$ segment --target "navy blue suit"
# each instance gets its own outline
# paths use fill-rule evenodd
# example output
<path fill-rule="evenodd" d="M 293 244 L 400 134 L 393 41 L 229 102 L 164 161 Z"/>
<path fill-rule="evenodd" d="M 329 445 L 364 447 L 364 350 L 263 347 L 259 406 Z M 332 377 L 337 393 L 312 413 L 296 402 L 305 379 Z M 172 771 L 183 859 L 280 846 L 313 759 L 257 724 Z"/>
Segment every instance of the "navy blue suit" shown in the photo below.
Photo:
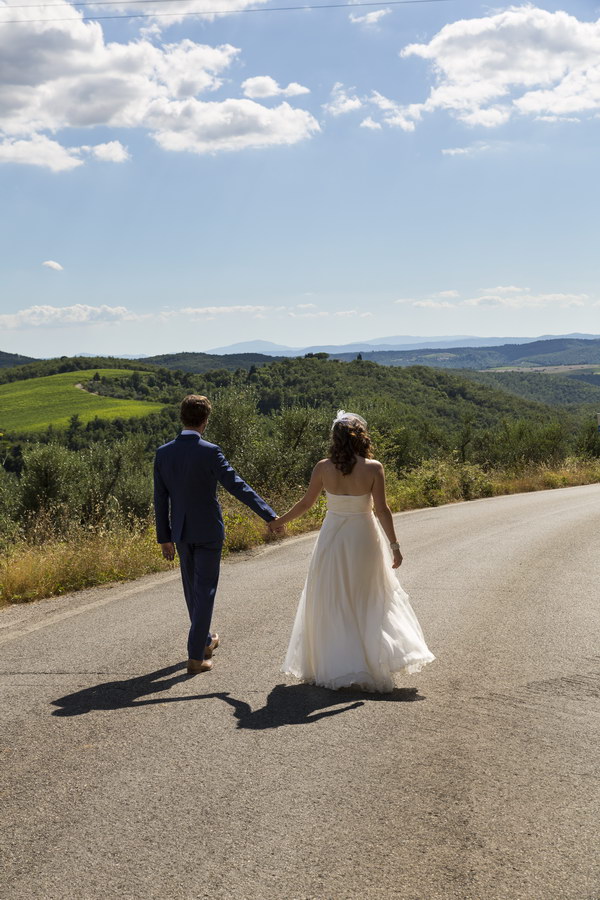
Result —
<path fill-rule="evenodd" d="M 267 522 L 276 518 L 276 512 L 248 486 L 228 463 L 219 447 L 194 434 L 180 434 L 176 439 L 159 448 L 156 453 L 154 469 L 154 498 L 157 538 L 159 543 L 175 542 L 180 559 L 183 587 L 191 622 L 188 644 L 188 657 L 194 659 L 203 659 L 205 645 L 210 642 L 210 625 L 219 576 L 220 560 L 225 531 L 220 507 L 216 494 L 218 483 Z"/>

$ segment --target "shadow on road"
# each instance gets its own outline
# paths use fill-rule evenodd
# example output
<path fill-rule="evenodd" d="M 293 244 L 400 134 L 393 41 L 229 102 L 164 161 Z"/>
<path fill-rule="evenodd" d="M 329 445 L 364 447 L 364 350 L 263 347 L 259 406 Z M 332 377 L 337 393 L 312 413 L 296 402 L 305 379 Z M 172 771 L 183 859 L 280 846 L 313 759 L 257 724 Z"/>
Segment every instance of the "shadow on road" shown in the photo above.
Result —
<path fill-rule="evenodd" d="M 324 718 L 334 716 L 362 706 L 371 701 L 386 702 L 412 702 L 426 699 L 414 688 L 397 689 L 390 693 L 384 694 L 369 693 L 358 690 L 346 689 L 335 691 L 308 684 L 298 684 L 292 685 L 280 684 L 275 686 L 268 696 L 265 706 L 253 711 L 249 704 L 231 697 L 227 694 L 220 695 L 223 700 L 234 708 L 234 715 L 238 720 L 238 728 L 253 729 L 259 730 L 279 727 L 285 725 L 310 724 Z M 339 709 L 341 703 L 347 704 Z"/>
<path fill-rule="evenodd" d="M 149 695 L 169 690 L 173 685 L 189 679 L 186 669 L 186 663 L 180 663 L 140 676 L 118 681 L 107 682 L 66 695 L 52 702 L 57 708 L 52 715 L 65 717 L 81 715 L 94 710 L 113 710 L 135 706 L 155 704 L 170 701 L 195 698 L 173 698 L 139 699 Z M 205 696 L 222 696 L 218 694 Z"/>
<path fill-rule="evenodd" d="M 227 691 L 172 697 L 146 697 L 167 691 L 176 684 L 189 680 L 185 663 L 179 663 L 141 676 L 99 684 L 64 696 L 52 702 L 54 716 L 71 717 L 85 714 L 93 710 L 112 710 L 171 702 L 183 702 L 214 698 L 219 698 L 233 708 L 238 728 L 261 730 L 295 724 L 307 724 L 357 708 L 370 701 L 387 702 L 412 702 L 425 699 L 415 688 L 399 688 L 388 694 L 376 694 L 350 689 L 335 691 L 307 684 L 277 685 L 271 691 L 264 706 L 253 711 L 247 702 L 231 697 Z"/>

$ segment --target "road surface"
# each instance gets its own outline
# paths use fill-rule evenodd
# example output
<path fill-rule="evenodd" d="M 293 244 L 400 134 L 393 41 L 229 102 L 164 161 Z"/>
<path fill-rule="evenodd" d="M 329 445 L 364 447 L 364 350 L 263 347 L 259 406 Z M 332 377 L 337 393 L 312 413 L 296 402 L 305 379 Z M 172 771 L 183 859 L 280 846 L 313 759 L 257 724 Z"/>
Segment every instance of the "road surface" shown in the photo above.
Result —
<path fill-rule="evenodd" d="M 600 896 L 600 553 L 600 484 L 447 506 L 397 515 L 396 523 L 406 561 L 399 572 L 437 660 L 391 695 L 336 692 L 287 682 L 279 671 L 314 540 L 311 534 L 224 563 L 214 625 L 223 637 L 212 672 L 189 679 L 184 673 L 186 614 L 176 571 L 0 612 L 0 724 L 2 900 L 376 900 L 598 900 Z"/>

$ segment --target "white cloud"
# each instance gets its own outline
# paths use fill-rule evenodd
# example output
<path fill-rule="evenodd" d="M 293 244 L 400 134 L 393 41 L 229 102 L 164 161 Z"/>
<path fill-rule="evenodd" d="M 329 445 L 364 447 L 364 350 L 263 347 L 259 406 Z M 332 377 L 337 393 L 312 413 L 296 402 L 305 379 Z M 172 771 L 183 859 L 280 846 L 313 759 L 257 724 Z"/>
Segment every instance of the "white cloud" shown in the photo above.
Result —
<path fill-rule="evenodd" d="M 82 325 L 102 323 L 115 323 L 125 321 L 133 321 L 142 318 L 123 307 L 112 307 L 105 305 L 96 307 L 82 304 L 77 304 L 69 307 L 56 307 L 48 305 L 33 306 L 15 313 L 0 315 L 0 327 L 9 330 L 44 327 L 53 327 Z"/>
<path fill-rule="evenodd" d="M 350 93 L 346 90 L 341 82 L 336 82 L 333 87 L 331 93 L 331 101 L 323 106 L 324 110 L 335 117 L 361 108 L 363 104 L 360 98 Z M 355 90 L 351 87 L 349 91 Z"/>
<path fill-rule="evenodd" d="M 200 100 L 197 95 L 223 87 L 223 75 L 241 53 L 231 45 L 209 46 L 188 40 L 156 46 L 145 37 L 128 43 L 106 42 L 99 22 L 83 22 L 79 11 L 60 0 L 48 11 L 36 11 L 36 16 L 58 19 L 63 12 L 70 21 L 42 21 L 23 28 L 0 29 L 0 161 L 40 165 L 57 172 L 79 167 L 86 157 L 104 161 L 121 162 L 128 158 L 127 150 L 118 140 L 84 147 L 64 147 L 56 136 L 62 129 L 102 127 L 145 130 L 165 149 L 201 153 L 296 143 L 319 131 L 318 122 L 307 112 L 283 102 L 271 110 L 250 99 Z M 280 95 L 292 96 L 308 91 L 294 82 L 282 89 L 274 82 Z M 201 9 L 202 3 L 174 0 L 182 8 Z M 15 17 L 31 18 L 26 9 L 15 9 Z"/>
<path fill-rule="evenodd" d="M 524 308 L 543 309 L 553 305 L 561 308 L 580 307 L 585 306 L 590 297 L 586 294 L 564 293 L 560 292 L 552 293 L 534 293 L 530 289 L 509 285 L 484 290 L 475 295 L 461 300 L 457 299 L 460 295 L 455 291 L 444 291 L 427 298 L 411 300 L 397 300 L 396 303 L 409 303 L 416 308 L 433 309 L 446 309 L 457 310 L 463 308 L 503 308 L 520 309 Z"/>
<path fill-rule="evenodd" d="M 372 117 L 368 116 L 360 123 L 360 127 L 367 128 L 373 130 L 381 130 L 382 126 L 381 124 L 373 120 Z"/>
<path fill-rule="evenodd" d="M 94 326 L 100 324 L 114 324 L 140 322 L 153 322 L 162 326 L 175 320 L 196 321 L 208 321 L 228 317 L 236 318 L 241 316 L 257 319 L 272 317 L 278 318 L 289 316 L 296 318 L 367 318 L 373 315 L 369 312 L 362 312 L 356 309 L 332 311 L 319 310 L 316 305 L 308 303 L 290 307 L 283 305 L 241 304 L 204 306 L 164 309 L 159 312 L 137 313 L 123 306 L 95 306 L 80 304 L 62 307 L 47 305 L 36 305 L 13 313 L 0 315 L 0 329 L 11 330 L 32 329 L 54 327 Z M 63 268 L 57 263 L 53 263 L 52 268 Z"/>
<path fill-rule="evenodd" d="M 168 6 L 169 12 L 168 25 L 188 19 L 192 16 L 196 16 L 209 22 L 222 18 L 231 13 L 243 10 L 248 7 L 255 7 L 268 1 L 266 0 L 228 0 L 224 5 L 214 0 L 171 0 Z M 141 12 L 152 14 L 158 12 L 155 4 L 150 0 L 148 4 L 136 4 L 135 0 L 123 0 L 111 7 L 111 11 L 130 12 L 137 14 Z M 145 26 L 142 31 L 153 34 L 160 34 L 165 24 L 165 20 L 159 16 L 149 26 Z M 90 5 L 93 9 L 96 5 L 91 1 Z"/>
<path fill-rule="evenodd" d="M 544 122 L 553 123 L 561 122 L 564 123 L 578 123 L 583 120 L 579 117 L 566 116 L 552 115 L 541 115 L 535 117 L 535 120 Z"/>
<path fill-rule="evenodd" d="M 377 107 L 383 114 L 383 121 L 388 125 L 392 127 L 399 127 L 403 130 L 408 131 L 414 131 L 415 125 L 412 116 L 418 118 L 420 114 L 414 115 L 412 106 L 404 106 L 393 101 L 383 95 L 377 91 L 373 91 L 369 98 L 369 102 Z"/>
<path fill-rule="evenodd" d="M 130 158 L 128 151 L 118 140 L 92 146 L 70 147 L 64 147 L 60 143 L 41 134 L 35 134 L 29 139 L 21 140 L 12 138 L 8 138 L 0 142 L 0 162 L 33 165 L 47 168 L 54 172 L 68 171 L 83 164 L 82 155 L 86 154 L 102 161 L 121 162 Z"/>
<path fill-rule="evenodd" d="M 277 96 L 296 96 L 310 93 L 309 89 L 293 81 L 284 88 L 279 86 L 276 80 L 269 76 L 256 76 L 246 79 L 241 85 L 244 95 L 249 98 L 254 99 L 262 99 Z"/>
<path fill-rule="evenodd" d="M 502 286 L 503 285 L 490 288 L 485 288 L 482 290 L 486 293 L 499 294 L 508 294 L 527 293 L 531 293 L 529 287 L 521 287 L 513 285 L 508 285 Z"/>
<path fill-rule="evenodd" d="M 163 149 L 175 151 L 185 150 L 196 153 L 208 153 L 223 150 L 237 150 L 295 143 L 307 138 L 321 129 L 312 115 L 304 110 L 293 108 L 286 101 L 271 109 L 248 99 L 230 99 L 219 102 L 204 102 L 191 98 L 184 101 L 156 101 L 148 116 L 148 121 L 154 130 L 153 137 Z"/>
<path fill-rule="evenodd" d="M 115 162 L 117 163 L 126 161 L 131 158 L 127 148 L 122 145 L 119 141 L 113 141 L 91 146 L 83 146 L 79 148 L 80 152 L 88 154 L 101 161 Z"/>
<path fill-rule="evenodd" d="M 479 141 L 469 146 L 450 148 L 445 148 L 441 150 L 442 155 L 455 156 L 472 156 L 491 149 L 491 144 L 481 141 Z"/>
<path fill-rule="evenodd" d="M 228 306 L 188 307 L 173 311 L 170 315 L 179 315 L 190 318 L 214 318 L 218 316 L 239 315 L 250 315 L 256 317 L 262 317 L 268 312 L 281 311 L 285 307 L 277 307 L 262 305 L 232 305 Z"/>
<path fill-rule="evenodd" d="M 445 26 L 427 43 L 415 43 L 404 48 L 401 54 L 404 58 L 419 57 L 431 62 L 436 81 L 427 99 L 414 107 L 410 115 L 418 118 L 424 111 L 445 110 L 467 124 L 494 128 L 506 122 L 515 115 L 566 117 L 600 110 L 600 22 L 584 22 L 563 11 L 552 12 L 529 5 L 507 9 L 486 17 L 460 20 Z"/>
<path fill-rule="evenodd" d="M 349 19 L 352 23 L 367 26 L 375 26 L 380 20 L 391 12 L 390 7 L 378 10 L 372 11 L 364 15 L 358 16 L 351 14 L 349 15 Z"/>
<path fill-rule="evenodd" d="M 63 266 L 59 263 L 53 260 L 47 260 L 43 262 L 42 261 L 42 265 L 53 270 L 58 271 L 63 271 Z"/>
<path fill-rule="evenodd" d="M 419 308 L 444 309 L 454 309 L 455 305 L 446 300 L 418 300 L 413 302 L 412 306 Z"/>
<path fill-rule="evenodd" d="M 43 135 L 33 135 L 31 139 L 24 139 L 20 140 L 8 138 L 0 142 L 0 162 L 32 165 L 47 168 L 54 172 L 68 171 L 83 164 L 78 154 L 78 148 L 67 148 Z"/>
<path fill-rule="evenodd" d="M 505 307 L 517 309 L 522 308 L 529 308 L 540 309 L 554 305 L 564 308 L 584 306 L 588 296 L 584 294 L 556 293 L 545 293 L 535 294 L 527 292 L 515 293 L 490 292 L 461 301 L 461 305 L 475 307 Z"/>
<path fill-rule="evenodd" d="M 297 312 L 296 310 L 305 308 L 309 305 L 299 305 L 294 309 L 290 309 L 287 314 L 294 318 L 352 318 L 356 317 L 363 318 L 372 317 L 372 313 L 368 312 L 361 312 L 355 309 L 350 310 L 330 311 L 308 311 Z"/>

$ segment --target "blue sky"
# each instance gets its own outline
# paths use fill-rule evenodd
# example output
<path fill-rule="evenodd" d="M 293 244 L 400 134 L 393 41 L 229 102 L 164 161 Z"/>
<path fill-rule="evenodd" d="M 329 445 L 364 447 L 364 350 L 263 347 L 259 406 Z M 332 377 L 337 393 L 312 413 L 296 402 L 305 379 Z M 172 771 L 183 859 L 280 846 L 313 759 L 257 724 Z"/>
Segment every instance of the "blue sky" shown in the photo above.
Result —
<path fill-rule="evenodd" d="M 600 331 L 598 136 L 600 125 L 600 7 L 587 2 L 492 7 L 459 1 L 276 13 L 251 0 L 172 0 L 164 3 L 87 7 L 88 15 L 154 10 L 196 13 L 185 17 L 84 22 L 66 0 L 51 8 L 5 9 L 16 1 L 6 0 L 0 19 L 45 17 L 46 22 L 0 26 L 0 185 L 2 204 L 0 350 L 44 356 L 89 352 L 109 354 L 199 351 L 243 340 L 264 339 L 295 346 L 340 343 L 390 335 L 522 335 Z M 207 18 L 201 11 L 261 6 L 266 10 Z"/>

